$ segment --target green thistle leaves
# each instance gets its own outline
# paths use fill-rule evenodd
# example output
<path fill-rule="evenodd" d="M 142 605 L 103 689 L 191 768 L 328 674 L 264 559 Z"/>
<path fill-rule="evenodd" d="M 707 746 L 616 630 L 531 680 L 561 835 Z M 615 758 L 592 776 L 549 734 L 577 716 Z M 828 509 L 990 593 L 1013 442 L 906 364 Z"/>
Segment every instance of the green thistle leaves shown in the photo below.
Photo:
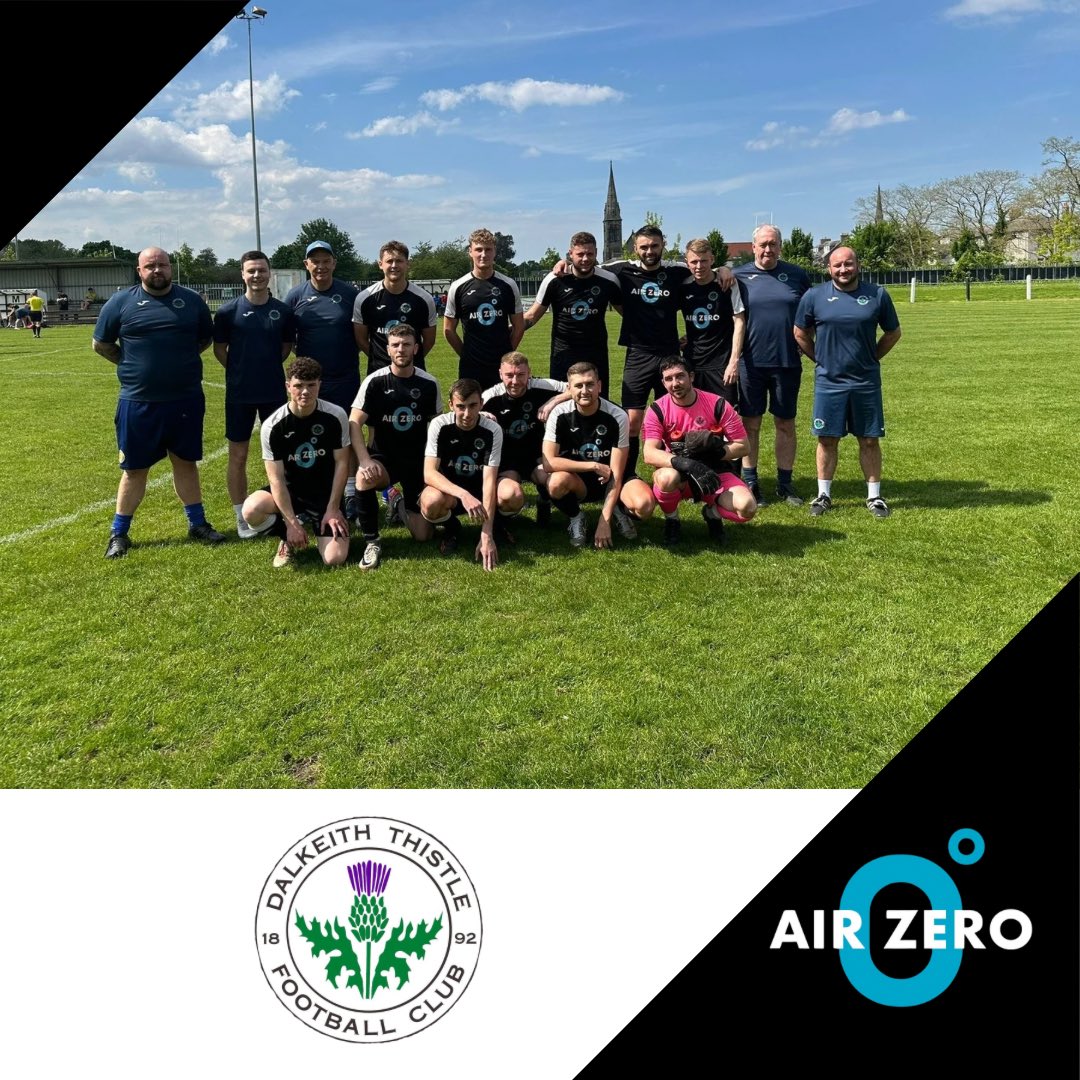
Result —
<path fill-rule="evenodd" d="M 326 969 L 327 981 L 336 987 L 338 978 L 345 969 L 351 972 L 345 985 L 356 987 L 363 997 L 363 985 L 361 977 L 361 968 L 346 931 L 336 918 L 332 928 L 329 922 L 325 922 L 325 930 L 320 930 L 318 920 L 312 920 L 309 925 L 298 912 L 296 918 L 296 926 L 302 935 L 311 945 L 313 958 L 325 952 L 329 957 Z M 341 955 L 333 956 L 334 951 Z"/>
<path fill-rule="evenodd" d="M 355 897 L 348 919 L 353 934 L 359 942 L 377 942 L 382 938 L 388 925 L 388 917 L 383 897 L 361 894 Z"/>
<path fill-rule="evenodd" d="M 399 988 L 408 982 L 410 971 L 408 963 L 403 954 L 413 955 L 420 959 L 424 959 L 427 946 L 437 937 L 442 928 L 442 915 L 432 922 L 430 928 L 423 920 L 417 924 L 415 931 L 411 922 L 405 927 L 404 920 L 400 921 L 389 937 L 375 966 L 375 975 L 372 981 L 372 992 L 380 987 L 389 989 L 389 984 L 385 972 L 389 969 L 393 970 L 397 978 Z"/>

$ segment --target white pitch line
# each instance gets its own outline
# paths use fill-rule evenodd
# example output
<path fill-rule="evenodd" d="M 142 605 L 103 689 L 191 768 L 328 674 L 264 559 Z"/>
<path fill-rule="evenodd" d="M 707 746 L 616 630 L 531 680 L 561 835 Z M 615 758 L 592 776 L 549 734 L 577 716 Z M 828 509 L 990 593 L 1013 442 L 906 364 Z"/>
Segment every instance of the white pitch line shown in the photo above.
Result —
<path fill-rule="evenodd" d="M 20 532 L 0 537 L 0 545 L 16 543 L 62 526 L 74 523 L 82 516 L 115 507 L 115 497 L 102 500 L 79 509 L 75 512 L 29 528 Z M 171 471 L 147 483 L 147 491 L 154 490 L 169 484 L 172 479 Z M 214 451 L 202 459 L 203 466 L 227 454 L 229 446 L 225 445 Z"/>

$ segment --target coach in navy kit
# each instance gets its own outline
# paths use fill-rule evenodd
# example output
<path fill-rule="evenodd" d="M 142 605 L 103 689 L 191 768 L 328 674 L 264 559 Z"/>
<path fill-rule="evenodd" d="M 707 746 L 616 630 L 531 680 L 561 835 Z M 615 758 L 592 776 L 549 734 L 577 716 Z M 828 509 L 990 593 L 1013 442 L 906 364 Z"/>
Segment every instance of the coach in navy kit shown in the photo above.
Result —
<path fill-rule="evenodd" d="M 331 244 L 322 240 L 315 240 L 305 249 L 305 266 L 310 276 L 307 282 L 290 290 L 284 301 L 293 309 L 296 320 L 296 355 L 317 359 L 322 369 L 321 399 L 336 404 L 348 414 L 360 386 L 359 353 L 352 322 L 358 288 L 333 276 L 337 263 Z M 346 490 L 345 515 L 352 522 L 357 520 L 359 509 L 355 489 L 355 456 L 351 462 Z"/>
<path fill-rule="evenodd" d="M 236 517 L 238 536 L 250 539 L 259 534 L 243 520 L 242 505 L 248 494 L 246 465 L 255 418 L 264 421 L 285 402 L 283 363 L 290 353 L 295 337 L 293 309 L 270 294 L 270 264 L 264 252 L 252 250 L 244 253 L 239 260 L 245 287 L 245 294 L 222 305 L 215 314 L 213 323 L 214 355 L 226 370 L 225 429 L 229 452 L 227 486 Z"/>
<path fill-rule="evenodd" d="M 881 469 L 880 438 L 885 435 L 881 391 L 880 360 L 892 349 L 902 334 L 892 298 L 882 286 L 860 281 L 858 259 L 852 248 L 840 247 L 829 253 L 829 270 L 832 280 L 809 290 L 801 299 L 795 318 L 794 335 L 802 351 L 816 363 L 813 430 L 817 438 L 818 493 L 809 510 L 816 517 L 832 509 L 831 484 L 836 469 L 839 439 L 850 432 L 858 438 L 860 462 L 868 486 L 866 506 L 876 518 L 888 518 L 890 510 L 880 493 Z"/>
<path fill-rule="evenodd" d="M 196 292 L 173 284 L 171 264 L 167 252 L 153 247 L 140 252 L 137 265 L 140 284 L 114 294 L 103 306 L 94 329 L 92 346 L 97 353 L 116 365 L 121 390 L 115 420 L 122 473 L 113 524 L 105 556 L 112 559 L 125 555 L 130 547 L 129 530 L 133 515 L 144 497 L 150 466 L 168 456 L 172 464 L 174 488 L 184 507 L 190 538 L 215 545 L 225 539 L 205 519 L 197 462 L 202 456 L 202 439 L 205 404 L 202 388 L 202 352 L 212 343 L 212 319 L 207 305 Z"/>
<path fill-rule="evenodd" d="M 767 407 L 774 419 L 777 474 L 776 496 L 793 506 L 803 505 L 792 480 L 796 449 L 795 419 L 802 372 L 802 360 L 793 335 L 794 319 L 800 299 L 812 287 L 808 275 L 799 266 L 779 260 L 783 245 L 779 228 L 764 223 L 753 230 L 754 261 L 736 268 L 734 272 L 747 310 L 748 326 L 739 369 L 740 411 L 747 434 L 748 450 L 743 460 L 743 478 L 760 506 L 766 505 L 760 492 L 757 470 L 762 419 Z"/>

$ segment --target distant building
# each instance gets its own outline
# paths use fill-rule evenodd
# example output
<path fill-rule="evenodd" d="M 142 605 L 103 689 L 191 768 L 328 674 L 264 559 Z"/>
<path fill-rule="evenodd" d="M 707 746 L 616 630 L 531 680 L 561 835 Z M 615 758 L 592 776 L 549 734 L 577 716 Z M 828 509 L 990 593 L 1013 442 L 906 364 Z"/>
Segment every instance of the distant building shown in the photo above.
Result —
<path fill-rule="evenodd" d="M 603 220 L 603 250 L 602 261 L 609 261 L 623 258 L 622 217 L 615 187 L 612 162 L 609 162 L 609 180 Z"/>

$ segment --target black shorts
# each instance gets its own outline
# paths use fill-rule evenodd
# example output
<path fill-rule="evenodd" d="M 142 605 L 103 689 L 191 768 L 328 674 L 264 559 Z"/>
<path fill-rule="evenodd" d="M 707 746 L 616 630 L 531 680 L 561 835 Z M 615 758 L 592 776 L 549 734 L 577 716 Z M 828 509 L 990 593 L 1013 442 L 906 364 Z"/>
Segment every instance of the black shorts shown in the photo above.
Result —
<path fill-rule="evenodd" d="M 589 503 L 604 502 L 609 482 L 602 481 L 598 475 L 594 473 L 576 474 L 584 482 L 586 493 L 582 500 Z"/>
<path fill-rule="evenodd" d="M 397 458 L 376 451 L 371 453 L 372 459 L 382 465 L 388 474 L 390 486 L 401 484 L 406 509 L 412 512 L 419 512 L 419 497 L 425 486 L 423 475 L 423 460 L 416 462 L 403 462 Z"/>
<path fill-rule="evenodd" d="M 302 524 L 312 529 L 314 535 L 321 537 L 333 537 L 331 529 L 321 524 L 326 511 L 326 505 L 329 496 L 318 505 L 311 499 L 305 499 L 288 487 L 293 507 L 293 511 Z M 283 540 L 286 538 L 286 524 L 279 511 L 278 517 L 274 524 L 267 532 Z M 273 494 L 268 484 L 260 490 Z M 340 509 L 344 511 L 343 503 Z"/>
<path fill-rule="evenodd" d="M 716 394 L 737 409 L 739 401 L 739 383 L 724 384 L 723 376 L 726 365 L 712 365 L 694 370 L 694 388 Z"/>
<path fill-rule="evenodd" d="M 621 405 L 624 410 L 633 409 L 643 410 L 647 406 L 650 393 L 655 397 L 661 397 L 665 392 L 659 369 L 661 360 L 668 354 L 644 351 L 632 345 L 627 350 L 621 390 Z"/>
<path fill-rule="evenodd" d="M 30 314 L 31 324 L 41 324 L 42 321 L 43 311 L 30 309 Z"/>
<path fill-rule="evenodd" d="M 482 391 L 500 383 L 498 361 L 493 365 L 462 356 L 459 360 L 458 379 L 468 378 L 476 380 L 480 384 Z"/>
<path fill-rule="evenodd" d="M 263 422 L 286 401 L 284 396 L 279 400 L 255 404 L 244 402 L 231 402 L 227 395 L 225 403 L 225 434 L 228 441 L 243 443 L 249 442 L 253 433 L 256 416 Z"/>

